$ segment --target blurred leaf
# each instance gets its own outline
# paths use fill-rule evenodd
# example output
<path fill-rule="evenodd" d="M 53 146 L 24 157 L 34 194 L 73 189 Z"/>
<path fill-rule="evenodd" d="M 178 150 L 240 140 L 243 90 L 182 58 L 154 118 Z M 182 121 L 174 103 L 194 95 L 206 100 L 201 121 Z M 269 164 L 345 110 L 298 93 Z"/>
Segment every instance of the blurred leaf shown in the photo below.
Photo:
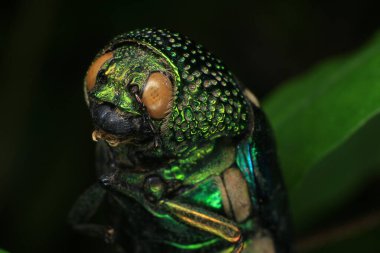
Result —
<path fill-rule="evenodd" d="M 375 117 L 359 130 L 347 141 L 337 149 L 329 154 L 304 176 L 298 185 L 291 190 L 292 212 L 296 219 L 296 225 L 298 229 L 305 229 L 316 224 L 327 214 L 335 213 L 336 209 L 344 204 L 349 197 L 354 197 L 361 192 L 360 188 L 365 187 L 368 178 L 376 172 L 376 168 L 380 168 L 380 144 L 379 139 L 374 137 L 378 136 L 378 131 L 380 123 L 380 117 Z"/>
<path fill-rule="evenodd" d="M 9 253 L 9 252 L 2 249 L 0 249 L 0 253 Z"/>
<path fill-rule="evenodd" d="M 284 172 L 284 176 L 290 193 L 291 208 L 295 217 L 296 227 L 305 228 L 318 221 L 317 218 L 344 202 L 358 187 L 368 175 L 373 174 L 375 168 L 380 169 L 380 147 L 378 127 L 380 123 L 378 115 L 380 111 L 380 35 L 377 35 L 372 41 L 361 50 L 350 57 L 331 60 L 322 64 L 303 76 L 284 85 L 265 101 L 264 108 L 273 126 L 277 140 L 279 156 Z"/>
<path fill-rule="evenodd" d="M 380 252 L 380 245 L 378 241 L 380 237 L 380 227 L 367 231 L 360 232 L 343 240 L 337 240 L 324 245 L 318 248 L 313 250 L 300 251 L 298 252 L 305 253 L 331 253 L 342 252 L 346 253 L 369 252 Z"/>

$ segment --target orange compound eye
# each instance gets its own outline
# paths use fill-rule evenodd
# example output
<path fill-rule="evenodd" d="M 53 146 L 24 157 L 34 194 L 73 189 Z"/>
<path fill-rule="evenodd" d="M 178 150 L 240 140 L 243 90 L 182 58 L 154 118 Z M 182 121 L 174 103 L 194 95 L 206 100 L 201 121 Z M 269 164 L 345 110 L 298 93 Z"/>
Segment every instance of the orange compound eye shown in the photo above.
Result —
<path fill-rule="evenodd" d="M 161 119 L 165 117 L 170 108 L 170 103 L 172 99 L 172 95 L 173 91 L 172 83 L 169 78 L 165 75 L 159 72 L 153 72 L 149 77 L 143 91 L 142 100 L 150 116 L 154 119 Z"/>
<path fill-rule="evenodd" d="M 105 62 L 113 57 L 113 53 L 112 52 L 108 52 L 96 59 L 91 65 L 87 72 L 85 79 L 85 84 L 87 88 L 87 92 L 88 91 L 92 90 L 95 85 L 98 72 Z"/>

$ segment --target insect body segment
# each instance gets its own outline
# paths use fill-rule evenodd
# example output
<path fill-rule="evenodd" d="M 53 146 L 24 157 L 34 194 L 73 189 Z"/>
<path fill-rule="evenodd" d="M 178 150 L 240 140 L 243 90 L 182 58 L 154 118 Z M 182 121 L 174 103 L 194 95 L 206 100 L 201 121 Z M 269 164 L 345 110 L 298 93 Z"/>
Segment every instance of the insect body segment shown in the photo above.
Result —
<path fill-rule="evenodd" d="M 272 243 L 270 248 L 265 248 L 266 252 L 288 252 L 289 247 L 286 196 L 281 176 L 278 168 L 268 125 L 254 95 L 243 88 L 226 66 L 203 47 L 176 33 L 158 29 L 142 29 L 118 36 L 101 51 L 88 70 L 85 80 L 85 94 L 94 125 L 93 139 L 98 141 L 97 162 L 99 181 L 79 199 L 70 214 L 70 221 L 75 228 L 85 233 L 99 236 L 114 244 L 119 252 L 195 252 L 253 252 L 250 245 L 261 248 L 262 238 Z M 103 201 L 109 207 L 107 224 L 88 225 L 94 213 Z"/>

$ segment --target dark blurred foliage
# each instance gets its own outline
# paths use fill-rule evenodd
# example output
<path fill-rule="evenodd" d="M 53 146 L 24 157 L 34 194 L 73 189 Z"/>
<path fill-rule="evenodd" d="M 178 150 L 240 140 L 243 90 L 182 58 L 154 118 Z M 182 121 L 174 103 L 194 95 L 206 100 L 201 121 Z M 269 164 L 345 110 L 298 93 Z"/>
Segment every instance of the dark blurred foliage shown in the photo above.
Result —
<path fill-rule="evenodd" d="M 0 247 L 15 252 L 102 252 L 102 244 L 96 241 L 79 237 L 68 228 L 65 219 L 68 211 L 78 195 L 94 181 L 94 145 L 91 140 L 91 125 L 82 94 L 82 81 L 87 68 L 95 55 L 114 35 L 142 27 L 165 27 L 185 34 L 204 45 L 223 59 L 243 82 L 262 98 L 281 82 L 302 72 L 323 59 L 351 52 L 363 43 L 379 28 L 380 22 L 379 14 L 374 1 L 365 0 L 352 2 L 334 0 L 330 1 L 277 0 L 267 1 L 147 1 L 102 1 L 20 0 L 1 4 L 0 27 L 1 72 L 0 177 Z"/>

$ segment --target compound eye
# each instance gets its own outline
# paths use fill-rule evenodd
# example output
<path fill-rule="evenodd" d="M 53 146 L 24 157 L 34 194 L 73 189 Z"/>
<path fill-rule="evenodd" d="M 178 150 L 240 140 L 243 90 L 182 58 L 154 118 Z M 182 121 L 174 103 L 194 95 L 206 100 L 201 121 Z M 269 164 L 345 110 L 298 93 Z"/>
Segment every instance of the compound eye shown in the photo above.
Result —
<path fill-rule="evenodd" d="M 173 90 L 172 83 L 168 77 L 162 73 L 158 72 L 153 72 L 149 77 L 146 83 L 143 91 L 142 100 L 150 116 L 154 119 L 161 119 L 165 117 L 168 112 L 170 108 L 170 103 L 172 99 L 172 94 Z"/>
<path fill-rule="evenodd" d="M 105 62 L 113 57 L 113 53 L 112 52 L 108 52 L 96 59 L 91 65 L 87 72 L 85 79 L 85 84 L 87 88 L 87 91 L 89 91 L 93 89 L 95 85 L 98 72 Z"/>

